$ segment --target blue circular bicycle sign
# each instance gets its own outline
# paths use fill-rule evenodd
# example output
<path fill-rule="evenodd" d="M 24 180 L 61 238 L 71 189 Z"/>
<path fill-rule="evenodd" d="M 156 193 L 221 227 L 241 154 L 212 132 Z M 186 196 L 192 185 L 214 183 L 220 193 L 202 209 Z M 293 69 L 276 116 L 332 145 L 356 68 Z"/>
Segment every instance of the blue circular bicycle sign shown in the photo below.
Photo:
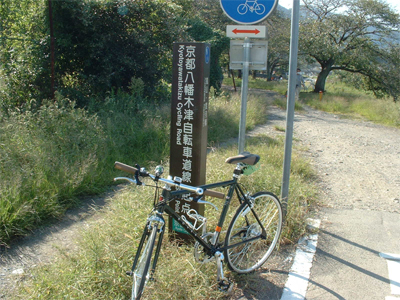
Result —
<path fill-rule="evenodd" d="M 255 24 L 260 22 L 266 18 L 274 11 L 278 4 L 278 0 L 220 0 L 221 6 L 226 15 L 234 21 L 240 24 Z"/>

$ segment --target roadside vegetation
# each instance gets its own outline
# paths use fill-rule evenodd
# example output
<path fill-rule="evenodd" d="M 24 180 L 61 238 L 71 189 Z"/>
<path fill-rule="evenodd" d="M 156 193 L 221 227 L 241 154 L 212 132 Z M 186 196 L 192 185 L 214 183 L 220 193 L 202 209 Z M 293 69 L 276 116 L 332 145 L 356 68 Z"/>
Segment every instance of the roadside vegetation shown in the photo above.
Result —
<path fill-rule="evenodd" d="M 282 95 L 285 95 L 287 91 L 287 80 L 273 81 L 267 81 L 266 79 L 262 78 L 252 78 L 250 75 L 249 80 L 249 88 L 252 89 L 256 89 L 271 90 L 276 92 Z M 233 86 L 233 80 L 231 76 L 229 77 L 225 77 L 222 83 L 228 86 Z M 242 82 L 241 78 L 236 78 L 235 76 L 234 80 L 236 85 L 236 87 L 240 88 Z"/>
<path fill-rule="evenodd" d="M 132 279 L 124 274 L 130 268 L 146 218 L 151 209 L 155 190 L 148 187 L 139 187 L 127 185 L 112 198 L 104 209 L 98 212 L 102 216 L 88 227 L 78 240 L 79 250 L 73 253 L 64 253 L 61 248 L 55 262 L 33 270 L 33 276 L 23 283 L 17 293 L 16 297 L 36 299 L 60 299 L 65 297 L 77 299 L 126 299 L 130 294 Z M 149 284 L 146 290 L 145 299 L 165 299 L 177 294 L 179 299 L 221 299 L 226 297 L 218 291 L 215 285 L 215 264 L 200 265 L 194 261 L 192 247 L 178 247 L 166 237 L 155 276 L 156 281 Z M 305 231 L 305 216 L 310 212 L 317 198 L 317 191 L 313 183 L 313 172 L 310 164 L 295 151 L 293 159 L 291 183 L 287 222 L 282 235 L 282 243 L 294 243 Z M 246 150 L 261 155 L 261 169 L 248 176 L 242 176 L 241 181 L 252 192 L 267 190 L 279 195 L 282 175 L 283 151 L 283 141 L 260 135 L 247 140 Z M 224 94 L 224 96 L 212 98 L 210 106 L 210 119 L 221 127 L 222 136 L 209 140 L 209 144 L 215 144 L 235 135 L 225 134 L 230 127 L 238 127 L 238 120 L 233 122 L 227 118 L 221 119 L 219 110 L 223 108 L 227 115 L 239 115 L 240 101 L 238 95 Z M 234 167 L 224 163 L 226 158 L 237 154 L 237 144 L 228 144 L 223 147 L 216 147 L 208 154 L 207 167 L 207 182 L 230 179 Z M 249 97 L 249 111 L 257 111 L 256 114 L 249 113 L 249 129 L 259 123 L 265 122 L 266 99 Z M 227 271 L 227 275 L 243 285 L 251 286 L 257 283 L 252 276 L 239 276 Z M 216 219 L 210 217 L 213 212 L 212 208 L 206 207 L 206 215 L 209 219 L 209 228 L 214 228 Z M 142 162 L 150 171 L 159 161 Z M 220 199 L 208 199 L 222 209 Z M 230 217 L 235 211 L 235 206 L 231 206 Z M 141 162 L 130 158 L 127 163 Z M 161 162 L 168 168 L 168 159 Z M 112 168 L 111 161 L 107 168 Z M 259 114 L 260 109 L 265 113 Z"/>
<path fill-rule="evenodd" d="M 341 77 L 333 76 L 328 79 L 326 87 L 327 91 L 322 94 L 322 100 L 320 100 L 320 95 L 309 90 L 302 90 L 300 94 L 300 101 L 295 103 L 295 110 L 300 111 L 304 110 L 303 105 L 305 104 L 313 108 L 354 118 L 360 118 L 380 124 L 395 127 L 400 127 L 400 102 L 394 102 L 392 98 L 388 97 L 377 98 L 370 92 L 358 89 L 347 83 Z M 249 88 L 271 90 L 283 95 L 287 94 L 288 80 L 274 81 L 267 81 L 263 78 L 249 79 Z M 279 96 L 274 100 L 273 104 L 286 110 L 286 101 Z M 228 86 L 232 86 L 233 82 L 231 78 L 224 78 L 224 84 Z M 240 87 L 241 83 L 241 79 L 235 79 L 236 85 Z"/>
<path fill-rule="evenodd" d="M 60 217 L 64 214 L 65 210 L 78 204 L 80 196 L 98 193 L 105 190 L 111 183 L 115 172 L 112 167 L 115 160 L 131 164 L 165 160 L 169 154 L 169 135 L 170 107 L 167 103 L 160 105 L 157 110 L 149 103 L 131 93 L 120 92 L 109 95 L 103 105 L 93 104 L 89 110 L 79 109 L 70 100 L 60 97 L 55 101 L 43 105 L 35 112 L 10 111 L 8 116 L 2 115 L 0 122 L 0 174 L 2 181 L 0 188 L 0 242 L 7 243 L 12 237 L 24 235 L 39 225 Z M 218 98 L 210 98 L 209 144 L 215 146 L 237 135 L 240 112 L 240 100 L 238 96 L 227 94 Z M 259 98 L 253 98 L 249 103 L 247 129 L 266 122 L 266 104 Z"/>
<path fill-rule="evenodd" d="M 395 127 L 400 127 L 400 103 L 393 101 L 387 97 L 378 99 L 370 93 L 358 90 L 342 82 L 336 81 L 327 83 L 328 91 L 324 93 L 321 101 L 319 95 L 312 93 L 301 93 L 300 97 L 302 102 L 316 109 L 328 112 L 337 113 L 356 118 L 360 117 L 378 124 Z"/>

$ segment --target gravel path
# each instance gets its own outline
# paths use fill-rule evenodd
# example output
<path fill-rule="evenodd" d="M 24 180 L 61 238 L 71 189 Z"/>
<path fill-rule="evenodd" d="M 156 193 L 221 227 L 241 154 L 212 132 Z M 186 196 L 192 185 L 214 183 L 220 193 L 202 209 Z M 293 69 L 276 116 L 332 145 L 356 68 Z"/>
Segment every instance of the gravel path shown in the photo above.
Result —
<path fill-rule="evenodd" d="M 383 126 L 360 120 L 347 119 L 340 116 L 306 108 L 305 112 L 295 113 L 294 138 L 307 148 L 306 152 L 318 173 L 325 206 L 336 208 L 363 209 L 393 212 L 400 212 L 400 130 Z M 274 126 L 285 128 L 285 111 L 273 107 L 270 111 L 270 121 L 265 125 L 258 128 L 253 134 L 262 132 L 272 135 L 285 133 L 276 133 Z"/>

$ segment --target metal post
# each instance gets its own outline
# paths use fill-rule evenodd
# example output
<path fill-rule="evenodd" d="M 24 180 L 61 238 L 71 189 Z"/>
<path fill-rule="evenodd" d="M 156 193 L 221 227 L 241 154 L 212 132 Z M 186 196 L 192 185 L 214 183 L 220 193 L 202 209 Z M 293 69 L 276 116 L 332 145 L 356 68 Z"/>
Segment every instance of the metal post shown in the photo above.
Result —
<path fill-rule="evenodd" d="M 241 112 L 239 128 L 239 138 L 238 147 L 239 153 L 243 153 L 245 144 L 246 124 L 247 105 L 248 85 L 249 76 L 250 56 L 251 42 L 250 38 L 246 37 L 243 45 L 244 49 L 243 60 L 242 84 L 241 91 Z"/>
<path fill-rule="evenodd" d="M 284 155 L 283 172 L 281 196 L 284 216 L 286 218 L 288 202 L 289 184 L 291 163 L 292 147 L 293 131 L 294 115 L 295 99 L 296 79 L 296 75 L 298 55 L 299 27 L 299 22 L 300 0 L 293 0 L 292 20 L 291 27 L 291 40 L 290 53 L 289 76 L 288 90 L 287 107 L 286 134 Z"/>

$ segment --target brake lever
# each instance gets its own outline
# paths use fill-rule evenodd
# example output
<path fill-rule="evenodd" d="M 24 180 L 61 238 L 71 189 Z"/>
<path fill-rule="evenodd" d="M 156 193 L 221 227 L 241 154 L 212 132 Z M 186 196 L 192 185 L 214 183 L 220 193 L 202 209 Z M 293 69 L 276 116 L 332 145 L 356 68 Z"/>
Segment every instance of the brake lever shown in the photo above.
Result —
<path fill-rule="evenodd" d="M 139 177 L 140 173 L 140 167 L 137 163 L 135 166 L 137 169 L 134 175 L 136 181 L 136 185 L 140 185 L 144 184 L 140 181 Z"/>

